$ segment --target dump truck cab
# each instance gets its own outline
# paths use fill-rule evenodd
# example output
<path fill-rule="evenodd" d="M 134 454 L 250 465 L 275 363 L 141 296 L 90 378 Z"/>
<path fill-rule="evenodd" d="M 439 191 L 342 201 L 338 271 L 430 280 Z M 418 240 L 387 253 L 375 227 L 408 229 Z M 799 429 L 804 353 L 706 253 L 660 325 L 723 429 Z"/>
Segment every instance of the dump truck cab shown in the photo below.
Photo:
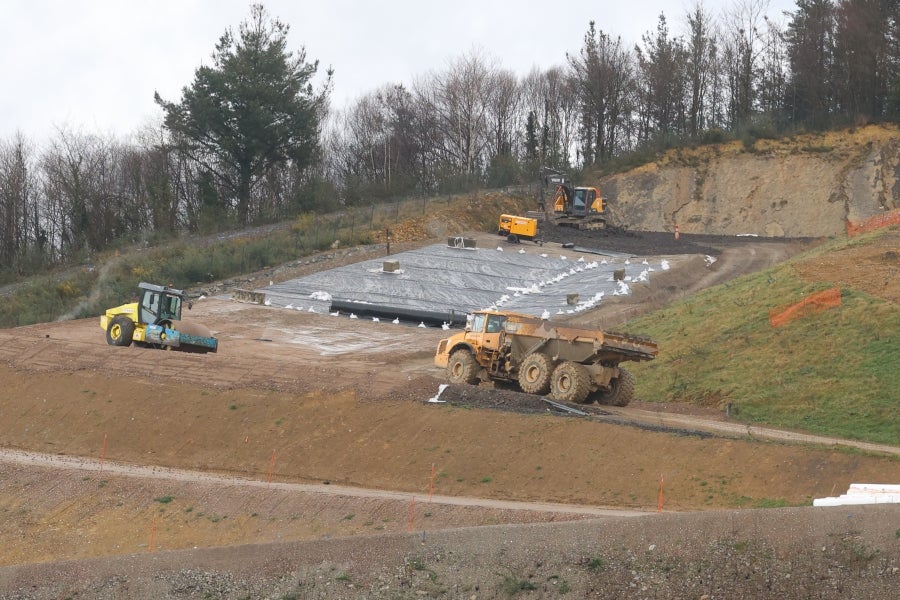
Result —
<path fill-rule="evenodd" d="M 505 327 L 511 313 L 504 313 L 493 311 L 480 311 L 470 314 L 464 331 L 441 341 L 435 357 L 435 365 L 446 368 L 451 354 L 458 349 L 467 349 L 482 367 L 489 368 L 492 360 L 498 358 L 504 347 Z"/>
<path fill-rule="evenodd" d="M 471 323 L 464 333 L 465 340 L 474 347 L 489 351 L 497 351 L 500 349 L 504 327 L 507 319 L 507 315 L 485 312 L 473 313 Z"/>

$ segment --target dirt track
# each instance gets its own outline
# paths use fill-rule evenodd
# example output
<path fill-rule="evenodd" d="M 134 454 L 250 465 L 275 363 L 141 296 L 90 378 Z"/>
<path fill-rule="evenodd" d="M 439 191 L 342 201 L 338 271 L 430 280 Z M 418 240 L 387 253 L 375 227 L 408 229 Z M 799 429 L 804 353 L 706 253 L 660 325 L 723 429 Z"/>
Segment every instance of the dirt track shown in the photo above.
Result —
<path fill-rule="evenodd" d="M 680 425 L 655 431 L 608 422 L 526 413 L 510 404 L 508 412 L 426 404 L 443 377 L 432 365 L 433 350 L 442 331 L 251 306 L 223 300 L 203 300 L 190 316 L 210 327 L 221 341 L 218 355 L 196 355 L 107 346 L 94 319 L 0 331 L 0 377 L 7 399 L 0 407 L 0 447 L 48 454 L 44 466 L 0 459 L 0 509 L 7 517 L 0 524 L 0 561 L 5 566 L 70 558 L 107 557 L 147 550 L 151 530 L 156 550 L 319 539 L 328 536 L 404 534 L 412 519 L 415 532 L 458 526 L 581 519 L 592 510 L 558 512 L 547 503 L 653 512 L 657 508 L 660 473 L 665 475 L 665 510 L 689 510 L 808 503 L 812 498 L 842 492 L 851 481 L 900 479 L 898 461 L 822 448 L 699 436 L 700 420 L 721 421 L 721 415 L 699 411 L 678 415 L 638 414 L 649 407 L 639 402 L 616 417 L 640 422 L 677 418 Z M 687 238 L 702 254 L 676 259 L 666 284 L 637 291 L 630 300 L 605 304 L 589 318 L 606 324 L 698 289 L 778 262 L 796 250 L 798 244 L 752 240 L 700 244 Z M 54 466 L 53 454 L 108 460 L 109 470 L 81 475 Z M 202 484 L 166 476 L 168 469 L 235 476 L 256 481 L 246 485 Z M 316 495 L 322 485 L 388 490 L 398 497 L 360 498 L 350 493 Z M 541 505 L 486 506 L 483 499 L 466 508 L 442 499 L 445 495 Z M 17 588 L 17 570 L 0 570 L 0 594 Z M 662 236 L 654 243 L 643 244 L 670 254 Z M 425 506 L 432 480 L 438 502 Z M 473 397 L 496 398 L 489 390 L 472 390 Z M 337 565 L 360 578 L 359 565 Z M 311 491 L 280 486 L 311 483 Z M 139 476 L 147 468 L 156 470 L 153 478 Z M 883 565 L 891 574 L 897 555 Z M 710 267 L 702 256 L 718 256 Z"/>

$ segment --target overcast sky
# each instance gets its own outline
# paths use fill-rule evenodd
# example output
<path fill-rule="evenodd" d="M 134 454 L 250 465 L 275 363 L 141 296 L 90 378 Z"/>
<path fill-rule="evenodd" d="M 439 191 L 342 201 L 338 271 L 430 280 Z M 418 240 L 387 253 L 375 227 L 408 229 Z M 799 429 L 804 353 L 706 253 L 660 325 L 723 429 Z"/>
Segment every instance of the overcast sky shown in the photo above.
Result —
<path fill-rule="evenodd" d="M 38 143 L 62 127 L 86 133 L 125 136 L 161 118 L 162 112 L 153 102 L 154 90 L 168 100 L 180 100 L 181 89 L 192 81 L 195 68 L 209 60 L 219 36 L 248 17 L 250 2 L 239 0 L 0 0 L 0 141 L 9 141 L 17 130 Z M 262 2 L 271 15 L 290 25 L 289 49 L 306 48 L 308 60 L 320 60 L 319 83 L 327 66 L 335 68 L 332 105 L 339 110 L 363 94 L 389 82 L 409 84 L 417 77 L 446 68 L 451 61 L 473 50 L 522 77 L 532 69 L 564 64 L 566 53 L 577 53 L 591 19 L 604 31 L 619 36 L 632 47 L 646 31 L 655 29 L 659 12 L 665 12 L 672 34 L 681 34 L 686 28 L 684 15 L 696 0 L 556 1 L 432 0 L 320 1 L 272 0 Z M 768 14 L 780 17 L 783 10 L 793 10 L 795 0 L 771 0 Z M 716 16 L 736 0 L 704 0 L 704 5 Z"/>

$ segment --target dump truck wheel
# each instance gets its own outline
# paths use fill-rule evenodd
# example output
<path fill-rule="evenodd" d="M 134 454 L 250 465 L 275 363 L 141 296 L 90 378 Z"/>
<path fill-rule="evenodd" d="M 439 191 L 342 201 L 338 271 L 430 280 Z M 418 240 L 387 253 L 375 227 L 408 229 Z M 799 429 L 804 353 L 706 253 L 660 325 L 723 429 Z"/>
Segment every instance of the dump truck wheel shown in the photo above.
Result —
<path fill-rule="evenodd" d="M 557 401 L 572 403 L 581 403 L 585 401 L 590 391 L 590 376 L 585 366 L 567 361 L 560 364 L 553 372 L 551 379 L 551 397 Z"/>
<path fill-rule="evenodd" d="M 609 391 L 605 391 L 598 393 L 597 397 L 600 404 L 612 405 L 622 407 L 628 405 L 633 398 L 634 394 L 634 378 L 630 372 L 620 367 L 618 377 L 611 380 Z"/>
<path fill-rule="evenodd" d="M 108 324 L 106 335 L 107 341 L 109 345 L 127 347 L 132 343 L 134 328 L 134 324 L 132 320 L 125 316 L 117 316 Z"/>
<path fill-rule="evenodd" d="M 546 395 L 550 390 L 550 382 L 552 371 L 552 364 L 549 358 L 544 354 L 537 352 L 527 356 L 523 361 L 519 369 L 518 381 L 519 385 L 523 392 L 531 394 Z"/>
<path fill-rule="evenodd" d="M 471 352 L 465 349 L 455 350 L 450 357 L 447 367 L 447 372 L 449 381 L 454 384 L 474 384 L 477 380 L 477 376 L 478 366 Z"/>

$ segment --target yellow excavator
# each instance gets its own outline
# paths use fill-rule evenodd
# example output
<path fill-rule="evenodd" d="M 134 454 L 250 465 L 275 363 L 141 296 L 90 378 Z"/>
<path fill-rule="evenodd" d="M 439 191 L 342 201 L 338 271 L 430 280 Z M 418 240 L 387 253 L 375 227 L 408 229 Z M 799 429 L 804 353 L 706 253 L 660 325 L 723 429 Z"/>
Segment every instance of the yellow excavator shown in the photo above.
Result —
<path fill-rule="evenodd" d="M 573 187 L 567 176 L 558 171 L 545 167 L 541 170 L 541 176 L 543 187 L 556 186 L 551 201 L 553 215 L 552 221 L 555 225 L 591 230 L 607 228 L 604 199 L 599 187 Z"/>
<path fill-rule="evenodd" d="M 182 307 L 186 302 L 189 310 L 192 305 L 185 292 L 174 288 L 142 282 L 139 285 L 139 297 L 137 302 L 125 304 L 109 309 L 100 318 L 100 326 L 106 333 L 106 340 L 109 345 L 125 347 L 135 343 L 141 346 L 168 349 L 174 349 L 191 352 L 217 352 L 218 342 L 203 325 L 181 321 Z"/>

